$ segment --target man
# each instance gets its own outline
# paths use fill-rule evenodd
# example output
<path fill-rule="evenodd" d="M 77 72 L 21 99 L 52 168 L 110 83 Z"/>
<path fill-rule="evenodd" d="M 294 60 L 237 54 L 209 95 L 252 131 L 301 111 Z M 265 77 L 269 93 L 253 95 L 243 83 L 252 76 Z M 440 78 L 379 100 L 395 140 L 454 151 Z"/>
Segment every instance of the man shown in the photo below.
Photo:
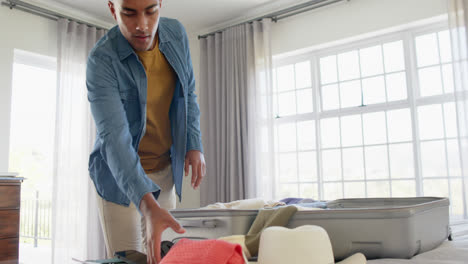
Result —
<path fill-rule="evenodd" d="M 108 5 L 112 14 L 118 25 L 110 30 L 95 46 L 89 56 L 87 64 L 87 81 L 88 97 L 97 129 L 97 137 L 89 162 L 90 175 L 99 194 L 98 203 L 100 217 L 105 237 L 108 255 L 113 255 L 114 251 L 133 249 L 147 252 L 148 263 L 158 263 L 160 259 L 160 244 L 162 232 L 169 227 L 178 233 L 186 232 L 167 210 L 175 208 L 174 188 L 181 200 L 183 169 L 188 176 L 189 165 L 192 167 L 192 188 L 197 188 L 205 174 L 205 164 L 201 140 L 199 117 L 200 113 L 194 92 L 195 85 L 187 35 L 182 25 L 174 19 L 160 18 L 162 0 L 109 0 Z M 146 245 L 140 250 L 142 242 Z"/>

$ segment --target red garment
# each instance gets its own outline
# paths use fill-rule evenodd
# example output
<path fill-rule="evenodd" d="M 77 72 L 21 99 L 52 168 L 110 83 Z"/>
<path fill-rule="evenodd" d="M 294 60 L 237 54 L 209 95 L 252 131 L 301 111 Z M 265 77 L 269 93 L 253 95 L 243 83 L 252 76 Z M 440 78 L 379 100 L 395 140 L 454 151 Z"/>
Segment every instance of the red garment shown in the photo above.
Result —
<path fill-rule="evenodd" d="M 235 244 L 220 240 L 205 240 L 197 241 L 186 239 L 182 239 L 173 246 L 168 253 L 159 264 L 245 264 L 241 247 L 239 244 Z"/>

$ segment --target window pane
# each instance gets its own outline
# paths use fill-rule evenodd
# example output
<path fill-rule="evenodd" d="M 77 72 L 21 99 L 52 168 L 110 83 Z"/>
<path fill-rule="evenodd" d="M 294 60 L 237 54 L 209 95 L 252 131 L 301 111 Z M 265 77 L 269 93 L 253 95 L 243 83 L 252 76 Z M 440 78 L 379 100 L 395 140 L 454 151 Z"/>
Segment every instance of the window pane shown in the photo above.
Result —
<path fill-rule="evenodd" d="M 319 199 L 318 192 L 318 185 L 316 184 L 301 184 L 300 187 L 300 196 L 298 197 L 308 198 L 317 200 Z"/>
<path fill-rule="evenodd" d="M 297 108 L 298 114 L 308 113 L 313 112 L 313 103 L 312 89 L 306 89 L 304 90 L 298 90 L 297 93 Z"/>
<path fill-rule="evenodd" d="M 386 82 L 388 101 L 392 101 L 403 100 L 407 99 L 407 91 L 406 78 L 405 73 L 396 73 L 394 74 L 390 74 L 386 76 Z"/>
<path fill-rule="evenodd" d="M 376 198 L 383 197 L 381 198 L 390 197 L 390 185 L 388 181 L 368 181 L 367 184 L 367 197 L 370 198 Z"/>
<path fill-rule="evenodd" d="M 352 116 L 345 116 L 341 118 L 341 128 L 342 146 L 353 146 L 362 145 L 362 132 L 361 115 L 354 115 Z"/>
<path fill-rule="evenodd" d="M 350 183 L 344 183 L 344 192 L 345 198 L 365 198 L 365 183 L 363 182 L 352 182 Z"/>
<path fill-rule="evenodd" d="M 448 184 L 448 180 L 446 179 L 440 179 L 442 180 L 436 179 L 430 180 L 423 180 L 423 188 L 424 196 L 445 197 L 449 197 Z"/>
<path fill-rule="evenodd" d="M 452 60 L 451 48 L 451 44 L 450 35 L 448 30 L 446 30 L 438 33 L 439 41 L 440 52 L 441 60 L 442 63 L 449 62 Z"/>
<path fill-rule="evenodd" d="M 385 85 L 384 79 L 383 75 L 378 77 L 370 78 L 362 80 L 363 91 L 364 101 L 364 105 L 374 104 L 378 103 L 382 103 L 386 102 Z"/>
<path fill-rule="evenodd" d="M 358 180 L 365 179 L 364 174 L 363 150 L 364 148 L 360 147 L 358 148 L 346 148 L 342 150 L 343 154 L 343 168 L 344 180 Z"/>
<path fill-rule="evenodd" d="M 315 183 L 318 179 L 317 178 L 316 153 L 315 150 L 308 152 L 300 152 L 298 153 L 299 171 L 299 179 L 301 182 L 308 181 L 308 182 L 315 181 Z"/>
<path fill-rule="evenodd" d="M 387 111 L 388 134 L 389 142 L 395 142 L 412 141 L 412 131 L 411 114 L 409 109 L 401 109 L 397 110 Z"/>
<path fill-rule="evenodd" d="M 442 86 L 441 74 L 440 70 L 440 66 L 434 66 L 436 67 L 432 67 L 421 69 L 419 71 L 419 79 L 421 96 L 431 96 L 441 94 L 443 93 Z"/>
<path fill-rule="evenodd" d="M 322 108 L 324 111 L 329 110 L 338 109 L 339 107 L 339 98 L 338 85 L 334 84 L 334 85 L 323 86 L 321 90 L 322 102 Z"/>
<path fill-rule="evenodd" d="M 444 65 L 442 66 L 443 78 L 444 92 L 447 93 L 453 93 L 454 91 L 454 90 L 453 69 L 451 64 L 447 64 L 449 65 Z"/>
<path fill-rule="evenodd" d="M 391 178 L 395 179 L 402 178 L 415 178 L 414 168 L 413 145 L 409 143 L 407 144 L 390 144 L 389 147 L 390 160 Z"/>
<path fill-rule="evenodd" d="M 444 141 L 440 140 L 442 141 L 421 142 L 421 153 L 422 169 L 422 173 L 423 177 L 447 177 L 446 158 L 446 154 L 445 150 Z"/>
<path fill-rule="evenodd" d="M 340 92 L 341 104 L 341 108 L 360 106 L 362 103 L 361 92 L 360 81 L 350 81 L 352 82 L 348 82 L 340 83 Z"/>
<path fill-rule="evenodd" d="M 364 138 L 364 142 L 366 145 L 386 143 L 387 139 L 386 140 L 386 135 L 385 112 L 376 112 L 378 113 L 363 114 Z"/>
<path fill-rule="evenodd" d="M 338 63 L 339 77 L 340 81 L 355 79 L 359 78 L 360 76 L 359 68 L 358 55 L 357 51 L 352 51 L 350 52 L 342 53 L 338 55 Z"/>
<path fill-rule="evenodd" d="M 339 122 L 338 118 L 328 118 L 326 119 L 322 119 L 321 122 L 321 147 L 324 148 L 328 148 L 339 147 L 340 145 L 340 137 Z"/>
<path fill-rule="evenodd" d="M 299 196 L 298 191 L 297 184 L 279 184 L 279 197 L 276 199 L 282 199 L 290 197 L 297 197 Z"/>
<path fill-rule="evenodd" d="M 296 88 L 299 89 L 309 87 L 311 87 L 311 75 L 310 64 L 309 60 L 304 62 L 298 63 L 295 65 L 296 75 Z"/>
<path fill-rule="evenodd" d="M 365 147 L 366 175 L 367 179 L 384 179 L 389 177 L 388 168 L 388 161 L 387 146 L 375 146 L 371 147 Z"/>
<path fill-rule="evenodd" d="M 294 69 L 293 65 L 286 65 L 288 66 L 284 66 L 277 68 L 278 92 L 284 91 L 293 90 L 295 89 L 294 73 Z"/>
<path fill-rule="evenodd" d="M 458 140 L 453 139 L 455 140 L 447 140 L 447 152 L 448 156 L 449 174 L 452 177 L 458 177 L 462 176 L 461 170 L 460 159 L 460 153 L 459 149 Z"/>
<path fill-rule="evenodd" d="M 415 181 L 402 181 L 398 180 L 400 181 L 392 181 L 392 197 L 416 197 L 416 186 Z"/>
<path fill-rule="evenodd" d="M 360 57 L 361 69 L 362 73 L 361 76 L 363 77 L 376 75 L 381 74 L 383 74 L 383 69 L 382 50 L 380 45 L 376 46 L 363 49 L 360 50 Z"/>
<path fill-rule="evenodd" d="M 327 200 L 334 200 L 343 198 L 343 188 L 342 183 L 324 183 L 324 199 Z"/>
<path fill-rule="evenodd" d="M 278 125 L 278 140 L 279 150 L 280 152 L 295 151 L 296 149 L 296 127 L 295 123 L 284 123 L 286 124 L 282 124 Z"/>
<path fill-rule="evenodd" d="M 428 105 L 424 106 L 418 107 L 419 129 L 420 139 L 422 140 L 443 138 L 444 137 L 442 113 L 441 105 Z"/>
<path fill-rule="evenodd" d="M 297 158 L 296 153 L 291 153 L 293 154 L 287 153 L 289 154 L 280 154 L 278 155 L 279 159 L 279 178 L 281 183 L 293 182 L 297 182 L 298 181 L 297 174 Z"/>
<path fill-rule="evenodd" d="M 418 66 L 421 67 L 435 64 L 439 63 L 438 45 L 437 41 L 437 37 L 435 33 L 424 35 L 416 37 L 416 49 Z"/>
<path fill-rule="evenodd" d="M 398 41 L 389 43 L 383 45 L 384 52 L 385 70 L 387 72 L 391 72 L 400 71 L 405 69 L 404 55 L 403 48 L 403 42 L 401 41 Z"/>
<path fill-rule="evenodd" d="M 444 109 L 445 125 L 446 136 L 449 137 L 456 137 L 458 136 L 457 127 L 457 116 L 455 104 L 454 102 L 449 102 L 451 103 L 446 103 L 443 105 Z"/>
<path fill-rule="evenodd" d="M 290 92 L 278 94 L 279 106 L 279 115 L 281 116 L 285 116 L 292 115 L 296 114 L 296 103 L 295 105 L 296 100 L 295 96 L 295 92 L 293 91 L 294 92 Z"/>
<path fill-rule="evenodd" d="M 320 59 L 320 63 L 321 83 L 324 84 L 336 82 L 337 82 L 337 73 L 336 56 L 328 56 L 330 57 L 325 57 Z"/>
<path fill-rule="evenodd" d="M 340 150 L 325 150 L 327 151 L 322 151 L 322 158 L 323 176 L 323 180 L 326 181 L 335 181 L 340 180 L 342 179 L 341 174 L 341 155 Z"/>
<path fill-rule="evenodd" d="M 303 121 L 297 123 L 298 146 L 299 151 L 300 150 L 307 150 L 316 149 L 316 140 L 315 125 L 315 121 Z"/>

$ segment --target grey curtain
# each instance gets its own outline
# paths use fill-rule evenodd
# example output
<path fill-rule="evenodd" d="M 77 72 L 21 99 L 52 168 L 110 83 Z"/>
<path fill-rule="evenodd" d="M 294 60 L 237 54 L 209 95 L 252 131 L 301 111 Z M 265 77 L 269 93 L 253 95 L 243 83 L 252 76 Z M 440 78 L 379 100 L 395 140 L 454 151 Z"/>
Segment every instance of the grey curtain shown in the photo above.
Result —
<path fill-rule="evenodd" d="M 271 21 L 264 20 L 233 27 L 201 40 L 200 47 L 201 51 L 200 72 L 200 105 L 203 118 L 201 126 L 207 166 L 207 175 L 200 189 L 202 206 L 216 202 L 227 202 L 235 200 L 258 197 L 270 198 L 270 191 L 274 177 L 272 163 L 273 159 L 272 142 L 272 106 L 270 33 Z"/>
<path fill-rule="evenodd" d="M 453 67 L 455 86 L 455 98 L 457 114 L 457 120 L 459 139 L 459 147 L 461 156 L 462 176 L 462 188 L 464 199 L 464 216 L 465 222 L 468 218 L 468 146 L 468 44 L 468 32 L 467 28 L 468 24 L 468 0 L 448 0 L 448 7 L 449 23 L 452 43 Z"/>

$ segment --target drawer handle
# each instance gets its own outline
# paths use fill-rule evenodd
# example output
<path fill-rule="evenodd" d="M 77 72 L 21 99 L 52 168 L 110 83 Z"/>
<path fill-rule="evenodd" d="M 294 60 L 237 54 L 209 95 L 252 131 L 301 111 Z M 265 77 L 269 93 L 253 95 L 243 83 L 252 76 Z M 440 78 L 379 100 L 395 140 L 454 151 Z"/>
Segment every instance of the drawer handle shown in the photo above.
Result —
<path fill-rule="evenodd" d="M 202 228 L 216 228 L 218 224 L 218 220 L 179 220 L 179 222 L 183 227 Z"/>

